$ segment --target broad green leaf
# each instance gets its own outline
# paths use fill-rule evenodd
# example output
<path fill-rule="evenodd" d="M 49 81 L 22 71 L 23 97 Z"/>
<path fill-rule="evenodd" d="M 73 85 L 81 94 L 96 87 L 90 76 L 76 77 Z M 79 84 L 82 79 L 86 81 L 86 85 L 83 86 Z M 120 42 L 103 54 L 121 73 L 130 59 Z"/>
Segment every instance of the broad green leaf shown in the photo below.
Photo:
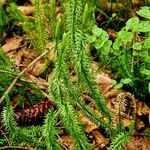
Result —
<path fill-rule="evenodd" d="M 150 21 L 141 21 L 139 25 L 139 28 L 140 26 L 139 32 L 150 32 Z"/>
<path fill-rule="evenodd" d="M 96 49 L 99 49 L 104 45 L 105 41 L 101 39 L 98 39 L 96 40 L 94 45 Z"/>
<path fill-rule="evenodd" d="M 119 49 L 122 44 L 122 43 L 121 39 L 117 38 L 114 43 L 113 46 L 113 47 L 115 50 L 119 50 Z"/>
<path fill-rule="evenodd" d="M 132 48 L 136 50 L 141 50 L 142 48 L 142 47 L 141 43 L 137 42 L 133 44 Z"/>
<path fill-rule="evenodd" d="M 112 80 L 111 82 L 113 86 L 114 84 L 114 87 L 117 83 L 117 81 L 116 80 Z"/>
<path fill-rule="evenodd" d="M 137 14 L 145 18 L 150 19 L 150 7 L 145 6 L 140 9 L 142 10 L 137 11 Z"/>
<path fill-rule="evenodd" d="M 101 51 L 103 55 L 107 55 L 108 54 L 110 50 L 110 46 L 112 45 L 112 41 L 108 40 L 110 41 L 105 42 L 103 46 L 102 47 L 102 51 Z"/>
<path fill-rule="evenodd" d="M 149 37 L 145 39 L 144 44 L 145 49 L 146 48 L 150 48 L 150 37 Z"/>
<path fill-rule="evenodd" d="M 109 36 L 107 32 L 103 30 L 102 35 L 101 33 L 101 38 L 106 41 L 107 40 L 109 39 Z"/>
<path fill-rule="evenodd" d="M 120 84 L 115 85 L 115 88 L 118 89 L 122 88 L 123 84 L 122 83 L 118 83 Z"/>
<path fill-rule="evenodd" d="M 140 19 L 136 17 L 134 18 L 129 19 L 126 23 L 126 25 L 125 29 L 127 30 L 132 29 L 136 26 L 138 26 L 139 20 Z"/>
<path fill-rule="evenodd" d="M 87 37 L 87 39 L 88 43 L 94 43 L 96 40 L 96 36 L 95 35 L 91 35 Z"/>
<path fill-rule="evenodd" d="M 97 36 L 101 36 L 101 35 L 103 31 L 101 28 L 99 28 L 95 25 L 92 30 L 92 33 Z"/>
<path fill-rule="evenodd" d="M 125 78 L 127 79 L 121 79 L 120 83 L 121 82 L 123 84 L 128 84 L 132 82 L 133 81 L 129 78 Z"/>
<path fill-rule="evenodd" d="M 145 62 L 150 63 L 150 56 L 146 55 L 148 56 L 143 57 Z"/>
<path fill-rule="evenodd" d="M 133 51 L 133 56 L 140 56 L 140 53 L 137 51 Z"/>
<path fill-rule="evenodd" d="M 133 33 L 132 32 L 128 32 L 128 31 L 123 30 L 119 32 L 118 35 L 118 36 L 122 41 L 127 42 L 131 42 L 133 37 Z"/>
<path fill-rule="evenodd" d="M 148 90 L 150 94 L 150 81 L 148 85 Z"/>
<path fill-rule="evenodd" d="M 140 71 L 142 74 L 150 76 L 150 70 L 146 69 L 144 69 Z"/>

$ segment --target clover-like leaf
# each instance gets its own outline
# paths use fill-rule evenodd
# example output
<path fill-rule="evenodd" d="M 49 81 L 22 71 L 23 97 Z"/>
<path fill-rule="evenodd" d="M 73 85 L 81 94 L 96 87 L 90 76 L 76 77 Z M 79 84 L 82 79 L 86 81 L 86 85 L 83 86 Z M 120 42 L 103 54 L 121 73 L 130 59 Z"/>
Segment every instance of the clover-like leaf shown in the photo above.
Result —
<path fill-rule="evenodd" d="M 138 26 L 139 20 L 140 19 L 136 17 L 134 18 L 129 19 L 126 23 L 126 25 L 125 29 L 127 30 L 131 29 L 131 30 L 137 26 Z"/>
<path fill-rule="evenodd" d="M 95 25 L 92 30 L 92 33 L 97 36 L 101 36 L 101 35 L 103 31 L 101 28 L 99 28 Z"/>
<path fill-rule="evenodd" d="M 128 31 L 123 30 L 119 32 L 118 35 L 118 36 L 122 41 L 127 42 L 131 42 L 133 38 L 133 33 L 132 32 L 128 32 Z"/>
<path fill-rule="evenodd" d="M 150 7 L 145 6 L 140 9 L 142 10 L 137 11 L 137 14 L 141 16 L 142 17 L 147 18 L 145 19 L 150 19 Z"/>
<path fill-rule="evenodd" d="M 94 43 L 96 40 L 96 36 L 94 35 L 91 35 L 87 36 L 87 39 L 88 43 Z"/>
<path fill-rule="evenodd" d="M 145 49 L 146 48 L 150 48 L 150 37 L 149 37 L 145 39 L 144 44 Z"/>
<path fill-rule="evenodd" d="M 94 45 L 96 49 L 99 49 L 104 45 L 105 41 L 101 39 L 98 39 L 96 40 Z"/>
<path fill-rule="evenodd" d="M 145 75 L 150 76 L 150 70 L 146 69 L 142 69 L 140 72 Z"/>
<path fill-rule="evenodd" d="M 132 47 L 133 47 L 134 50 L 141 50 L 142 48 L 142 44 L 138 42 L 135 42 Z"/>
<path fill-rule="evenodd" d="M 129 78 L 125 78 L 127 79 L 121 79 L 120 83 L 121 82 L 123 84 L 129 84 L 133 81 Z"/>

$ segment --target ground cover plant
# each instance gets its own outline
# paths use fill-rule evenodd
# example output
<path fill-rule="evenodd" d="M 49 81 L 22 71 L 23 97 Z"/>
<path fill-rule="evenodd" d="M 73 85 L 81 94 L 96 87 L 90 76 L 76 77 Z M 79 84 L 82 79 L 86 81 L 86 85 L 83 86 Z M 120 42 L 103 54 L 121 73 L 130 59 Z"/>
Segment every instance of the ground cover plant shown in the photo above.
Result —
<path fill-rule="evenodd" d="M 150 94 L 150 12 L 149 1 L 131 1 L 75 0 L 25 0 L 21 1 L 17 0 L 0 1 L 0 108 L 0 149 L 57 150 L 61 149 L 70 150 L 80 150 L 89 149 L 93 150 L 106 149 L 113 150 L 130 149 L 137 150 L 139 149 L 146 150 L 150 149 L 150 104 L 149 100 Z"/>

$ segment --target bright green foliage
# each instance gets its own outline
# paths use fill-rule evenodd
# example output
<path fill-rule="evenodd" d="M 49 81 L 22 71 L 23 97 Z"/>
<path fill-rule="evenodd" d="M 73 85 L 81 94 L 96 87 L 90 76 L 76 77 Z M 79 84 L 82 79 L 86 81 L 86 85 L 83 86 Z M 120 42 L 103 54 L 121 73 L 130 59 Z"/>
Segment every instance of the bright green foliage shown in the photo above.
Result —
<path fill-rule="evenodd" d="M 123 148 L 123 144 L 127 142 L 128 141 L 130 136 L 126 133 L 120 133 L 117 137 L 113 139 L 110 147 L 109 150 L 122 150 Z"/>
<path fill-rule="evenodd" d="M 140 9 L 142 10 L 137 11 L 137 14 L 147 19 L 150 19 L 150 7 L 146 6 L 145 6 Z"/>
<path fill-rule="evenodd" d="M 6 29 L 6 24 L 7 26 L 8 19 L 3 8 L 2 7 L 1 5 L 0 8 L 0 19 L 1 17 L 0 22 L 0 35 L 1 39 L 0 37 L 0 43 L 3 38 L 1 37 L 3 37 L 3 33 Z"/>
<path fill-rule="evenodd" d="M 100 66 L 102 67 L 106 65 L 109 58 L 109 66 L 119 81 L 116 85 L 117 89 L 126 86 L 134 91 L 137 96 L 142 95 L 144 98 L 144 95 L 149 96 L 150 86 L 150 55 L 149 51 L 150 47 L 150 21 L 146 19 L 149 19 L 149 11 L 148 7 L 144 7 L 136 13 L 145 18 L 142 22 L 138 17 L 128 20 L 125 27 L 118 33 L 118 37 L 113 44 L 108 35 L 107 32 L 97 26 L 95 22 L 95 9 L 100 4 L 98 0 L 91 1 L 83 0 L 63 0 L 59 3 L 62 8 L 62 17 L 56 18 L 56 0 L 49 0 L 49 3 L 44 3 L 40 0 L 35 0 L 35 11 L 34 15 L 35 19 L 28 19 L 22 16 L 20 12 L 17 10 L 17 6 L 14 2 L 9 6 L 7 12 L 10 18 L 9 22 L 22 23 L 22 34 L 26 32 L 31 42 L 32 46 L 36 49 L 39 54 L 43 52 L 47 48 L 47 44 L 51 42 L 55 53 L 54 68 L 49 83 L 49 94 L 56 107 L 56 110 L 51 109 L 45 117 L 45 121 L 43 127 L 35 126 L 23 128 L 24 127 L 19 127 L 15 121 L 13 109 L 10 105 L 9 99 L 6 99 L 6 107 L 3 108 L 3 118 L 4 124 L 9 132 L 8 137 L 11 145 L 18 145 L 21 143 L 29 144 L 37 148 L 52 150 L 58 150 L 62 148 L 58 142 L 58 137 L 60 133 L 56 127 L 58 119 L 60 120 L 68 134 L 71 136 L 75 150 L 81 150 L 90 149 L 87 138 L 84 132 L 83 127 L 80 122 L 78 111 L 80 111 L 96 124 L 102 127 L 107 133 L 112 140 L 110 147 L 113 150 L 120 150 L 130 137 L 132 135 L 133 127 L 130 127 L 130 131 L 126 132 L 122 125 L 118 124 L 115 130 L 112 126 L 112 113 L 107 107 L 104 99 L 95 82 L 95 79 L 91 65 L 90 49 L 91 47 L 96 49 L 100 59 Z M 81 97 L 82 92 L 88 92 L 99 111 L 99 115 L 95 114 L 93 110 L 86 105 Z M 11 63 L 3 53 L 1 49 L 0 54 L 0 58 L 1 67 L 6 69 L 7 67 L 11 70 Z M 74 70 L 77 77 L 77 83 L 72 83 L 70 76 L 70 70 Z M 3 10 L 0 13 L 3 19 L 0 25 L 4 30 L 7 19 Z M 5 90 L 6 76 L 1 85 L 1 80 L 0 83 L 0 94 Z M 23 107 L 24 103 L 24 99 L 20 96 L 17 101 L 18 105 Z M 26 96 L 27 98 L 31 98 L 33 103 L 37 101 L 38 95 L 35 98 L 30 95 Z M 0 145 L 8 145 L 7 141 L 0 139 Z M 12 76 L 7 76 L 10 80 L 6 87 L 9 85 L 12 80 Z M 139 89 L 139 85 L 145 88 L 142 92 Z M 144 35 L 142 39 L 140 33 Z M 50 62 L 49 61 L 46 61 L 46 65 Z M 20 94 L 24 95 L 20 90 Z"/>
<path fill-rule="evenodd" d="M 44 18 L 43 22 L 44 21 L 43 23 L 47 31 L 48 38 L 53 39 L 55 34 L 56 20 L 56 16 L 57 18 L 56 13 L 56 7 L 57 1 L 55 0 L 49 0 L 48 3 L 43 4 L 42 2 L 42 4 L 44 9 L 44 16 L 43 20 Z"/>
<path fill-rule="evenodd" d="M 43 136 L 47 137 L 46 138 L 46 142 L 47 148 L 49 150 L 59 150 L 61 149 L 57 142 L 58 132 L 56 128 L 57 119 L 57 115 L 56 117 L 55 112 L 51 111 L 50 110 L 46 116 L 45 123 L 43 127 Z"/>
<path fill-rule="evenodd" d="M 8 95 L 6 98 L 7 102 L 7 106 L 8 107 L 4 108 L 3 112 L 3 116 L 4 124 L 7 129 L 9 132 L 11 136 L 13 136 L 17 127 L 17 125 L 14 118 L 13 113 L 13 109 L 11 105 L 10 107 L 10 101 Z"/>
<path fill-rule="evenodd" d="M 5 107 L 4 108 L 2 114 L 2 119 L 7 130 L 9 134 L 8 139 L 8 141 L 7 140 L 3 140 L 0 145 L 6 145 L 7 142 L 9 142 L 8 144 L 15 145 L 17 145 L 21 143 L 21 142 L 25 142 L 25 145 L 31 144 L 32 145 L 36 147 L 36 146 L 40 148 L 45 148 L 45 143 L 40 141 L 39 140 L 40 136 L 41 138 L 42 130 L 43 128 L 31 126 L 30 128 L 26 128 L 18 127 L 16 122 L 15 122 L 13 109 L 10 103 L 9 97 L 6 97 L 7 106 Z"/>
<path fill-rule="evenodd" d="M 73 100 L 71 96 L 69 95 L 75 92 L 72 92 L 73 88 L 69 83 L 69 74 L 66 62 L 66 57 L 67 57 L 65 52 L 66 48 L 66 34 L 64 34 L 62 42 L 57 48 L 56 66 L 54 71 L 52 83 L 50 84 L 50 88 L 49 90 L 52 95 L 52 98 L 57 105 L 58 105 L 58 110 L 59 108 L 61 118 L 67 130 L 72 137 L 75 144 L 76 149 L 88 149 L 87 139 L 86 138 L 82 131 L 81 126 L 77 117 L 72 106 Z"/>
<path fill-rule="evenodd" d="M 112 150 L 123 150 L 124 145 L 125 145 L 130 138 L 133 133 L 134 129 L 134 122 L 131 122 L 128 133 L 127 130 L 126 132 L 124 128 L 121 124 L 117 124 L 119 125 L 113 130 L 111 137 L 112 141 L 109 148 L 107 149 Z"/>
<path fill-rule="evenodd" d="M 111 49 L 110 46 L 111 48 L 112 43 L 109 39 L 109 36 L 106 31 L 103 31 L 105 30 L 98 28 L 95 24 L 92 28 L 92 35 L 88 35 L 87 37 L 87 41 L 90 43 L 92 43 L 94 47 L 97 51 L 97 53 L 99 57 L 100 61 L 100 65 L 102 66 L 106 64 L 109 57 L 109 53 Z"/>
<path fill-rule="evenodd" d="M 0 70 L 6 71 L 6 72 L 0 72 L 0 96 L 2 96 L 3 92 L 6 90 L 7 86 L 11 83 L 13 78 L 12 78 L 13 76 L 7 73 L 7 70 L 9 72 L 13 72 L 14 74 L 15 70 L 13 69 L 12 68 L 12 63 L 9 59 L 4 53 L 1 47 L 0 50 Z"/>
<path fill-rule="evenodd" d="M 150 68 L 150 61 L 149 44 L 150 26 L 150 22 L 149 20 L 141 21 L 136 17 L 137 18 L 132 18 L 130 19 L 126 22 L 126 26 L 118 33 L 118 36 L 113 45 L 113 49 L 112 53 L 113 55 L 113 59 L 109 58 L 111 59 L 110 66 L 112 69 L 115 74 L 116 72 L 117 78 L 121 80 L 117 87 L 121 87 L 124 85 L 130 89 L 136 96 L 142 99 L 146 99 L 149 97 L 148 84 L 149 86 L 150 72 L 149 74 Z M 145 9 L 143 7 L 140 11 L 139 15 L 143 15 L 144 18 Z M 140 33 L 144 34 L 144 38 L 143 39 L 141 35 L 140 37 Z M 127 79 L 130 82 L 121 82 Z M 138 88 L 142 86 L 143 87 L 142 91 Z"/>

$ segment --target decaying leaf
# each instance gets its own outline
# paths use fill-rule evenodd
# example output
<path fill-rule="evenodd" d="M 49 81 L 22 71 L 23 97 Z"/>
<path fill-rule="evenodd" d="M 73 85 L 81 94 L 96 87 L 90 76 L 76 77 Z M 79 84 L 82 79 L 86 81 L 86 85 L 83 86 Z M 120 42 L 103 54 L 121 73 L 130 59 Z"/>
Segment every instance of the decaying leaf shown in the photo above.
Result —
<path fill-rule="evenodd" d="M 105 147 L 106 147 L 106 146 L 109 142 L 109 140 L 105 137 L 97 130 L 96 130 L 92 132 L 94 133 L 93 134 L 95 138 L 97 145 L 96 143 L 97 147 L 98 147 L 102 149 Z"/>
<path fill-rule="evenodd" d="M 23 40 L 23 38 L 18 36 L 13 36 L 13 37 L 6 40 L 6 44 L 3 45 L 2 48 L 6 54 L 7 53 L 8 53 L 19 48 L 20 45 Z"/>
<path fill-rule="evenodd" d="M 81 113 L 79 114 L 81 123 L 84 125 L 84 128 L 87 133 L 91 132 L 96 129 L 98 129 L 98 126 L 91 121 L 90 120 L 90 119 L 85 116 Z"/>
<path fill-rule="evenodd" d="M 96 82 L 100 87 L 103 93 L 109 92 L 107 91 L 110 90 L 113 86 L 112 81 L 107 75 L 102 73 L 103 74 L 99 74 L 96 78 Z"/>
<path fill-rule="evenodd" d="M 131 137 L 131 138 L 126 145 L 124 149 L 125 150 L 150 150 L 150 138 L 149 138 L 145 136 L 139 135 L 135 135 Z"/>
<path fill-rule="evenodd" d="M 62 136 L 58 139 L 58 140 L 62 146 L 65 150 L 73 150 L 73 146 L 74 148 L 71 137 L 68 135 L 64 135 Z"/>
<path fill-rule="evenodd" d="M 32 15 L 34 12 L 34 7 L 32 6 L 18 6 L 18 10 L 22 12 L 22 14 L 28 16 L 28 15 Z"/>
<path fill-rule="evenodd" d="M 142 115 L 150 115 L 150 109 L 147 105 L 147 104 L 141 101 L 137 101 L 136 104 L 137 111 L 137 115 L 141 116 Z"/>

